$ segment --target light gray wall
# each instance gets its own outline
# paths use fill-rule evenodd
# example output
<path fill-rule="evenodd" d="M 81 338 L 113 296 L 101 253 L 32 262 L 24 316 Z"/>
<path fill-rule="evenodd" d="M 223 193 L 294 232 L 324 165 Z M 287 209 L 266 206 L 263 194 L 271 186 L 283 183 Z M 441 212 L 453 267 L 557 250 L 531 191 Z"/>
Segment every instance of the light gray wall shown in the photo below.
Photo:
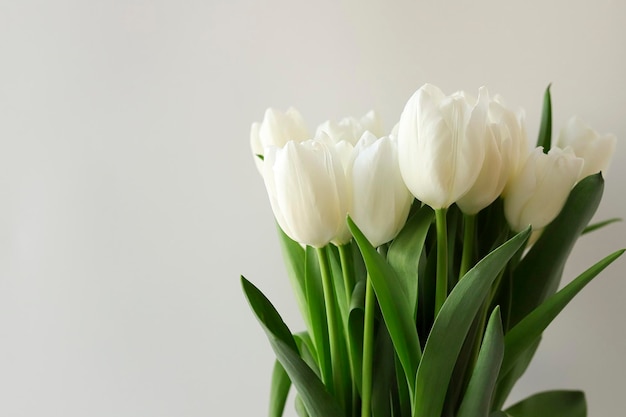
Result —
<path fill-rule="evenodd" d="M 424 82 L 434 83 L 449 93 L 460 88 L 475 91 L 483 84 L 503 95 L 510 105 L 526 107 L 530 134 L 537 131 L 543 89 L 552 81 L 555 126 L 577 113 L 600 131 L 612 131 L 620 140 L 598 219 L 625 215 L 626 137 L 626 7 L 624 2 L 607 0 L 587 1 L 329 1 L 154 1 L 4 0 L 0 2 L 0 415 L 16 417 L 265 416 L 272 354 L 241 293 L 237 276 L 244 273 L 268 294 L 293 328 L 302 326 L 283 270 L 265 191 L 250 154 L 248 140 L 250 123 L 261 119 L 266 106 L 297 106 L 312 127 L 324 120 L 379 110 L 390 129 L 410 94 Z M 626 284 L 623 259 L 575 300 L 547 331 L 542 348 L 513 398 L 550 388 L 579 388 L 587 391 L 591 416 L 622 416 L 626 374 L 626 333 L 624 324 Z M 626 246 L 623 224 L 581 239 L 566 272 L 568 280 L 610 251 Z"/>

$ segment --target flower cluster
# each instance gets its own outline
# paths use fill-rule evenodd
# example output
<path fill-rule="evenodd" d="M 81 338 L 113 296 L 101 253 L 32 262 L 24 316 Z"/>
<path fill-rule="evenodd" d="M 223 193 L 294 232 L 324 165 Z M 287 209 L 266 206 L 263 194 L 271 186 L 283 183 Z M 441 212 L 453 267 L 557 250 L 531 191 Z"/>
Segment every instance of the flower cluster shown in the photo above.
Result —
<path fill-rule="evenodd" d="M 547 89 L 539 137 L 534 150 L 527 137 L 523 113 L 511 109 L 482 87 L 476 97 L 463 91 L 447 95 L 435 86 L 426 84 L 409 99 L 395 127 L 387 135 L 373 110 L 362 117 L 324 122 L 311 134 L 298 110 L 267 110 L 262 122 L 251 125 L 251 146 L 257 167 L 262 176 L 277 223 L 284 257 L 307 330 L 293 334 L 266 296 L 242 276 L 243 289 L 277 356 L 272 381 L 270 417 L 281 417 L 291 384 L 297 389 L 296 408 L 301 417 L 368 417 L 372 416 L 429 417 L 477 417 L 563 415 L 563 404 L 578 411 L 585 409 L 584 395 L 561 390 L 540 394 L 503 411 L 504 401 L 532 358 L 544 329 L 581 289 L 624 252 L 620 250 L 604 258 L 557 292 L 567 257 L 579 236 L 613 222 L 615 218 L 588 226 L 602 197 L 603 179 L 615 148 L 615 136 L 598 134 L 577 118 L 570 119 L 552 144 L 550 93 Z"/>
<path fill-rule="evenodd" d="M 300 113 L 292 108 L 283 113 L 274 109 L 268 109 L 262 122 L 253 124 L 251 131 L 251 146 L 258 167 L 263 176 L 277 222 L 288 236 L 304 245 L 322 247 L 329 243 L 344 244 L 350 239 L 345 220 L 349 214 L 375 247 L 394 239 L 406 220 L 413 197 L 435 209 L 446 209 L 456 203 L 463 213 L 473 215 L 492 204 L 500 196 L 504 197 L 505 215 L 513 231 L 520 231 L 530 224 L 534 230 L 541 230 L 558 215 L 572 188 L 580 179 L 607 169 L 617 141 L 613 135 L 600 135 L 577 118 L 571 119 L 563 129 L 555 144 L 549 151 L 540 147 L 531 150 L 524 124 L 524 116 L 506 107 L 498 96 L 491 97 L 483 86 L 476 98 L 463 91 L 447 96 L 435 86 L 426 83 L 408 100 L 396 129 L 387 136 L 383 136 L 380 120 L 372 110 L 360 119 L 346 118 L 338 122 L 327 121 L 320 125 L 311 137 Z"/>

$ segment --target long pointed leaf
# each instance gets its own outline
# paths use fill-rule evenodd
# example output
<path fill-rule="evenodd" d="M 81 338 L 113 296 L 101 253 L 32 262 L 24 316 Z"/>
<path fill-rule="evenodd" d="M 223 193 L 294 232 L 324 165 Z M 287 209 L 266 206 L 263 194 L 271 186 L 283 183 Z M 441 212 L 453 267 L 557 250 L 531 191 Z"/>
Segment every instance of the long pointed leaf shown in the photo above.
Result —
<path fill-rule="evenodd" d="M 297 303 L 307 328 L 311 330 L 307 304 L 305 280 L 305 251 L 299 243 L 289 238 L 277 224 L 277 228 L 281 249 L 290 281 L 295 294 Z"/>
<path fill-rule="evenodd" d="M 276 361 L 273 369 L 270 396 L 269 417 L 282 417 L 289 391 L 291 387 L 291 380 L 286 372 L 280 362 Z"/>
<path fill-rule="evenodd" d="M 585 178 L 577 184 L 571 192 L 565 205 L 561 212 L 554 221 L 545 228 L 541 236 L 522 260 L 513 274 L 513 291 L 511 311 L 509 321 L 511 328 L 548 297 L 555 293 L 558 288 L 563 268 L 576 240 L 580 235 L 593 216 L 601 200 L 604 182 L 600 173 Z"/>
<path fill-rule="evenodd" d="M 572 299 L 595 277 L 610 264 L 623 254 L 625 250 L 620 250 L 606 257 L 585 271 L 565 287 L 547 300 L 528 315 L 507 333 L 505 337 L 505 346 L 506 344 L 505 356 L 502 367 L 502 375 L 506 374 L 511 368 L 520 355 L 529 348 L 545 329 Z"/>
<path fill-rule="evenodd" d="M 281 364 L 299 393 L 310 417 L 342 417 L 343 413 L 335 401 L 312 369 L 299 357 L 296 343 L 290 331 L 274 307 L 260 290 L 242 276 L 242 286 L 249 303 L 263 328 L 278 360 Z"/>
<path fill-rule="evenodd" d="M 519 357 L 514 366 L 504 377 L 500 376 L 498 377 L 497 388 L 493 400 L 493 404 L 492 408 L 497 409 L 501 408 L 507 399 L 515 384 L 528 368 L 541 342 L 541 338 L 539 338 Z"/>
<path fill-rule="evenodd" d="M 499 306 L 492 313 L 487 325 L 486 331 L 475 368 L 471 378 L 465 395 L 458 412 L 457 417 L 476 417 L 488 415 L 491 406 L 491 402 L 504 353 L 504 338 Z"/>
<path fill-rule="evenodd" d="M 550 391 L 539 393 L 517 403 L 505 411 L 511 417 L 586 417 L 587 413 L 586 400 L 583 392 L 579 391 Z"/>
<path fill-rule="evenodd" d="M 353 221 L 348 217 L 348 224 L 351 232 L 360 249 L 368 271 L 384 320 L 399 359 L 405 372 L 412 394 L 414 390 L 414 381 L 412 376 L 415 375 L 421 354 L 420 345 L 413 317 L 413 311 L 409 303 L 409 297 L 405 292 L 403 286 L 394 270 L 369 242 Z"/>
<path fill-rule="evenodd" d="M 585 228 L 582 233 L 583 235 L 600 229 L 606 226 L 617 222 L 620 222 L 624 219 L 620 218 L 612 218 L 610 219 L 609 219 L 592 224 L 586 227 Z"/>
<path fill-rule="evenodd" d="M 392 243 L 387 254 L 388 263 L 393 267 L 404 286 L 409 299 L 409 305 L 416 314 L 418 291 L 418 265 L 428 231 L 431 225 L 434 211 L 429 207 L 425 205 L 416 212 L 414 216 L 410 218 L 406 225 Z"/>
<path fill-rule="evenodd" d="M 544 153 L 548 153 L 551 147 L 552 127 L 552 110 L 550 89 L 551 85 L 548 85 L 545 91 L 544 95 L 542 115 L 540 130 L 538 137 L 537 146 L 543 147 Z"/>
<path fill-rule="evenodd" d="M 322 284 L 318 260 L 315 249 L 309 246 L 305 251 L 305 285 L 310 328 L 310 333 L 315 346 L 317 363 L 321 373 L 321 377 L 323 381 L 328 381 L 332 374 L 326 312 L 324 300 Z"/>
<path fill-rule="evenodd" d="M 365 281 L 358 281 L 353 291 L 349 316 L 348 332 L 350 339 L 349 347 L 352 360 L 355 365 L 354 368 L 353 380 L 360 395 L 362 388 L 362 376 L 363 350 L 364 328 L 365 292 Z"/>
<path fill-rule="evenodd" d="M 497 276 L 510 259 L 527 239 L 530 233 L 529 228 L 515 236 L 484 258 L 462 278 L 449 295 L 434 323 L 425 347 L 424 352 L 417 374 L 413 417 L 429 417 L 441 415 L 449 382 L 458 356 L 471 325 L 480 307 L 490 291 L 491 287 Z"/>

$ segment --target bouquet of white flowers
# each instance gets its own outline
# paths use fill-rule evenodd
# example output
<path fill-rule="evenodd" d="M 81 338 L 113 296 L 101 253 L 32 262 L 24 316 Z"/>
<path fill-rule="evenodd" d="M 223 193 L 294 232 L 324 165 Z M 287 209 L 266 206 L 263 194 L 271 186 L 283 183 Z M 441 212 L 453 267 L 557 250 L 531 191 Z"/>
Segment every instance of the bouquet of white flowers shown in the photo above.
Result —
<path fill-rule="evenodd" d="M 448 96 L 432 85 L 424 85 L 410 98 L 393 132 L 385 137 L 376 113 L 321 124 L 311 136 L 297 110 L 266 112 L 263 122 L 252 125 L 251 142 L 256 164 L 263 177 L 277 223 L 287 268 L 307 330 L 293 334 L 261 291 L 242 277 L 244 293 L 266 333 L 277 358 L 273 374 L 269 416 L 281 417 L 292 383 L 297 391 L 295 407 L 301 417 L 490 417 L 550 417 L 587 415 L 584 394 L 578 391 L 553 391 L 537 394 L 502 411 L 506 398 L 531 361 L 547 326 L 582 288 L 624 252 L 620 250 L 603 259 L 558 291 L 564 265 L 578 237 L 618 219 L 589 225 L 603 194 L 603 178 L 617 142 L 612 135 L 600 135 L 577 119 L 570 120 L 553 143 L 550 93 L 547 89 L 537 147 L 531 150 L 526 136 L 523 113 L 514 112 L 481 87 L 477 99 L 461 91 Z"/>

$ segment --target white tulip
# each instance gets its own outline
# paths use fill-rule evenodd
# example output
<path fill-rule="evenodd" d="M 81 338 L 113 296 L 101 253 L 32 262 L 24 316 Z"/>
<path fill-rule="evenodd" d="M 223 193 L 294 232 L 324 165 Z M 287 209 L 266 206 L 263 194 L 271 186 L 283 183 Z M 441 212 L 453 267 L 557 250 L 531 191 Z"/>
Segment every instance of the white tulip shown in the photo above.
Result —
<path fill-rule="evenodd" d="M 344 169 L 334 151 L 321 141 L 308 140 L 301 143 L 290 141 L 282 148 L 273 146 L 265 148 L 265 159 L 263 165 L 263 176 L 273 211 L 279 225 L 288 236 L 301 244 L 316 247 L 323 247 L 336 238 L 345 223 L 348 203 Z"/>
<path fill-rule="evenodd" d="M 402 176 L 407 186 L 414 196 L 434 209 L 445 209 L 455 202 L 471 188 L 480 173 L 485 156 L 485 138 L 487 107 L 486 89 L 481 88 L 478 101 L 474 101 L 461 92 L 446 97 L 437 87 L 427 84 L 417 91 L 408 101 L 401 115 L 398 132 L 399 163 Z"/>
<path fill-rule="evenodd" d="M 584 159 L 584 164 L 579 180 L 589 175 L 601 172 L 605 173 L 608 168 L 615 150 L 616 142 L 616 137 L 611 134 L 601 135 L 577 117 L 572 117 L 566 124 L 561 131 L 555 145 L 562 148 L 567 146 L 571 147 L 576 155 Z"/>
<path fill-rule="evenodd" d="M 351 191 L 352 203 L 350 214 L 354 222 L 364 234 L 373 246 L 377 247 L 393 239 L 404 225 L 408 216 L 413 197 L 403 182 L 398 165 L 398 152 L 396 142 L 388 137 L 377 139 L 372 133 L 366 132 L 356 145 L 353 158 L 347 170 L 348 185 Z"/>
<path fill-rule="evenodd" d="M 505 107 L 498 97 L 489 102 L 488 124 L 485 134 L 485 156 L 480 173 L 471 188 L 457 201 L 457 205 L 464 213 L 472 215 L 493 203 L 502 193 L 509 179 L 516 174 L 520 167 L 522 158 L 526 158 L 528 154 L 528 142 L 523 123 L 523 119 L 519 119 L 515 112 Z"/>
<path fill-rule="evenodd" d="M 354 146 L 349 142 L 343 140 L 338 143 L 329 145 L 329 146 L 337 157 L 347 177 L 347 171 L 352 162 L 354 151 Z M 352 237 L 346 221 L 344 221 L 332 242 L 337 245 L 341 245 L 349 242 Z M 352 192 L 351 187 L 347 184 L 345 197 L 346 205 L 346 209 L 352 206 Z M 322 132 L 316 140 L 320 140 L 326 143 L 332 142 L 326 137 L 325 133 Z M 344 219 L 348 216 L 348 211 L 344 215 Z"/>
<path fill-rule="evenodd" d="M 571 148 L 562 149 L 554 147 L 545 155 L 542 148 L 538 147 L 530 154 L 518 175 L 513 178 L 504 201 L 504 209 L 506 218 L 512 230 L 519 231 L 530 225 L 536 230 L 541 229 L 550 223 L 560 212 L 563 207 L 572 188 L 577 181 L 583 165 L 583 159 L 576 156 Z"/>
<path fill-rule="evenodd" d="M 284 113 L 272 108 L 267 108 L 262 123 L 254 122 L 251 128 L 250 139 L 253 156 L 260 172 L 262 169 L 262 160 L 257 156 L 263 156 L 265 147 L 272 146 L 283 147 L 287 142 L 291 140 L 299 142 L 310 139 L 308 130 L 300 113 L 295 108 L 290 108 Z"/>
<path fill-rule="evenodd" d="M 315 137 L 318 138 L 322 137 L 327 140 L 332 144 L 336 144 L 342 141 L 355 145 L 362 135 L 367 131 L 371 132 L 378 137 L 383 135 L 381 122 L 376 112 L 372 110 L 359 119 L 352 117 L 347 117 L 342 119 L 338 122 L 328 120 L 317 127 Z"/>

